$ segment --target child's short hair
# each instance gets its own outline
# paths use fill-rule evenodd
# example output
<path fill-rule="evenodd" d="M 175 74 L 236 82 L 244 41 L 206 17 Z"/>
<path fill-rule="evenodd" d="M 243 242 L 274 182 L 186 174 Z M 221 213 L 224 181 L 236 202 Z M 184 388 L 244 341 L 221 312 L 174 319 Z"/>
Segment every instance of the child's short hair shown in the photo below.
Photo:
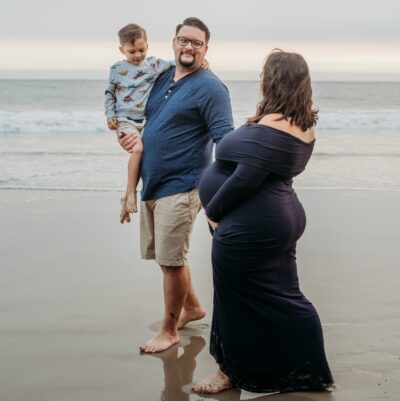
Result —
<path fill-rule="evenodd" d="M 119 30 L 118 34 L 121 46 L 122 45 L 128 43 L 134 45 L 134 42 L 138 39 L 144 39 L 147 43 L 147 37 L 145 29 L 136 24 L 129 24 Z"/>

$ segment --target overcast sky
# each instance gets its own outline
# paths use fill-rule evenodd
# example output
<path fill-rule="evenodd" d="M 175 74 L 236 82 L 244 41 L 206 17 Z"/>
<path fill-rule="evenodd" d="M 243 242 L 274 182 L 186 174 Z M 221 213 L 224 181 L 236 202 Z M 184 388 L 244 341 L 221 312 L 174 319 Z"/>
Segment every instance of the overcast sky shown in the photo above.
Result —
<path fill-rule="evenodd" d="M 1 0 L 0 19 L 0 77 L 4 71 L 20 70 L 103 70 L 109 63 L 118 60 L 116 32 L 127 23 L 135 22 L 143 26 L 147 31 L 152 54 L 172 58 L 171 42 L 176 24 L 188 16 L 200 17 L 209 27 L 211 32 L 210 51 L 208 57 L 212 66 L 221 71 L 255 71 L 259 69 L 263 59 L 274 46 L 304 53 L 309 62 L 311 69 L 317 72 L 336 72 L 393 74 L 400 71 L 400 0 L 386 0 L 371 2 L 356 0 L 339 0 L 327 2 L 319 0 L 287 1 L 245 0 L 234 2 L 230 0 L 176 1 L 137 1 L 71 0 L 67 1 L 45 0 Z"/>

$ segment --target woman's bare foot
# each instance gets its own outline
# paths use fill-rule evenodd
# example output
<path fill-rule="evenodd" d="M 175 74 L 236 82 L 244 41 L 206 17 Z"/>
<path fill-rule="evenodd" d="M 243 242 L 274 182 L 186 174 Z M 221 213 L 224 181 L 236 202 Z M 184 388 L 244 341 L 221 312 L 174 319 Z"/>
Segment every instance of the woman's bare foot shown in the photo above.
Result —
<path fill-rule="evenodd" d="M 194 392 L 208 394 L 214 394 L 233 388 L 228 377 L 219 369 L 215 373 L 199 382 L 191 387 Z"/>
<path fill-rule="evenodd" d="M 137 208 L 137 195 L 135 190 L 133 191 L 131 191 L 127 192 L 126 197 L 126 206 L 125 206 L 128 213 L 135 213 L 138 211 Z"/>
<path fill-rule="evenodd" d="M 145 345 L 140 346 L 140 351 L 146 353 L 152 353 L 161 352 L 166 350 L 170 348 L 174 345 L 180 342 L 180 340 L 178 335 L 175 336 L 161 330 L 152 338 L 144 344 Z"/>
<path fill-rule="evenodd" d="M 121 203 L 120 222 L 122 224 L 126 221 L 128 224 L 130 221 L 130 217 L 129 213 L 126 208 L 126 197 L 122 197 L 120 201 Z"/>
<path fill-rule="evenodd" d="M 186 324 L 192 321 L 199 320 L 205 317 L 206 313 L 205 309 L 202 307 L 198 307 L 194 309 L 187 310 L 183 308 L 179 319 L 178 326 L 178 330 L 184 328 Z"/>

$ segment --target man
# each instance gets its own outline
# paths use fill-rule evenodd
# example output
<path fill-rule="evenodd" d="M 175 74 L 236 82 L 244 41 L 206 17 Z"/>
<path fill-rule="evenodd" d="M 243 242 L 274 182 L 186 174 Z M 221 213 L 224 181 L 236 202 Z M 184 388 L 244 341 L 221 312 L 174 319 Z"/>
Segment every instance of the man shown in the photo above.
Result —
<path fill-rule="evenodd" d="M 179 342 L 178 330 L 191 321 L 205 317 L 205 311 L 192 286 L 187 258 L 190 236 L 195 218 L 201 207 L 196 187 L 202 170 L 211 160 L 212 142 L 218 143 L 222 137 L 233 129 L 232 113 L 229 94 L 222 82 L 211 72 L 200 68 L 207 52 L 210 34 L 206 25 L 197 18 L 187 18 L 183 23 L 177 26 L 173 43 L 176 65 L 159 77 L 153 88 L 146 107 L 146 115 L 147 121 L 144 133 L 141 172 L 143 183 L 141 210 L 141 251 L 143 259 L 154 259 L 160 266 L 163 272 L 165 309 L 161 330 L 141 347 L 141 351 L 150 353 L 164 351 Z M 135 143 L 136 137 L 131 134 L 119 138 L 119 142 L 124 149 L 129 151 Z"/>

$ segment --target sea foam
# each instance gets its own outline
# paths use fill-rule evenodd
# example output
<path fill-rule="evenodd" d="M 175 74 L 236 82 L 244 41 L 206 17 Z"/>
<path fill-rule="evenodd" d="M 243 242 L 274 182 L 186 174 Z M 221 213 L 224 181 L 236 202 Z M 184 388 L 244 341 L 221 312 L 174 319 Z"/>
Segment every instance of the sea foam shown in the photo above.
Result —
<path fill-rule="evenodd" d="M 18 112 L 4 111 L 0 111 L 0 134 L 7 134 L 52 133 L 57 134 L 80 133 L 102 133 L 107 131 L 105 117 L 101 111 L 70 111 L 66 112 L 58 111 L 24 111 Z M 320 129 L 332 130 L 365 129 L 396 130 L 400 129 L 400 110 L 390 109 L 392 110 L 382 110 L 378 112 L 368 111 L 345 111 L 325 112 L 321 110 L 317 126 Z M 240 127 L 252 113 L 250 111 L 247 113 L 242 111 L 235 114 L 234 118 L 235 126 Z"/>

